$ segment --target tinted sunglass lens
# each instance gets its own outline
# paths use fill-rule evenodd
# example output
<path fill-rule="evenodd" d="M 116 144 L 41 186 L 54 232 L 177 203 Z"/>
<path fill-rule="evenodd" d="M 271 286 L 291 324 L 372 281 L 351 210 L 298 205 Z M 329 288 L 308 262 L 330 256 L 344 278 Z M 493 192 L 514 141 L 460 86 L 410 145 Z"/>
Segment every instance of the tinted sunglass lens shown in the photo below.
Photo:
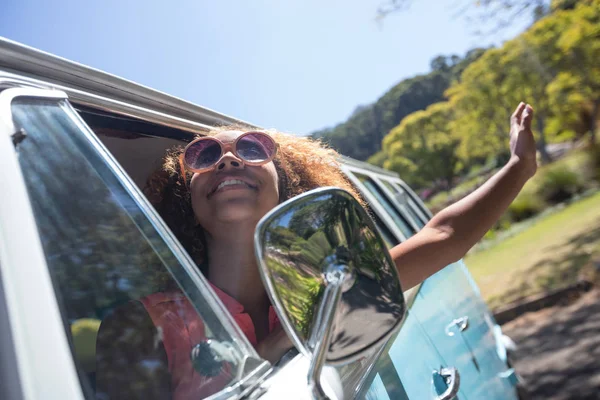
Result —
<path fill-rule="evenodd" d="M 271 137 L 265 134 L 259 133 L 251 133 L 242 137 L 237 144 L 237 152 L 240 157 L 246 161 L 253 162 L 259 162 L 267 160 L 272 157 L 275 152 L 276 147 L 275 143 Z"/>
<path fill-rule="evenodd" d="M 221 158 L 221 146 L 215 140 L 207 139 L 200 140 L 189 147 L 184 156 L 184 160 L 186 165 L 193 169 L 203 169 L 208 168 L 215 164 Z"/>

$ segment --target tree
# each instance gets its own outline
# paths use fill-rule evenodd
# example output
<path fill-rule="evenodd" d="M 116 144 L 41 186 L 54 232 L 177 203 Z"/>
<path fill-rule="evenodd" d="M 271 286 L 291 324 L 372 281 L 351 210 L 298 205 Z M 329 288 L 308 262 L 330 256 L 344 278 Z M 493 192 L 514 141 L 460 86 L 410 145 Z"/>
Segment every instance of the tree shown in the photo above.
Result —
<path fill-rule="evenodd" d="M 585 133 L 589 133 L 589 139 L 593 144 L 596 136 L 591 133 L 595 132 L 595 126 L 594 105 L 591 99 L 590 88 L 583 85 L 581 77 L 569 72 L 560 72 L 556 78 L 548 85 L 547 90 L 548 99 L 553 112 L 553 116 L 549 121 L 549 131 L 556 136 L 565 139 L 576 139 L 582 137 Z"/>
<path fill-rule="evenodd" d="M 544 133 L 547 123 L 551 124 L 551 133 L 560 134 L 575 129 L 582 131 L 579 126 L 583 122 L 587 125 L 590 141 L 595 142 L 596 121 L 600 110 L 600 68 L 597 61 L 600 57 L 600 1 L 581 1 L 572 11 L 558 11 L 534 24 L 531 28 L 517 39 L 515 45 L 509 47 L 509 53 L 512 57 L 512 63 L 522 67 L 510 74 L 510 78 L 528 82 L 527 87 L 522 89 L 534 98 L 537 105 L 538 130 L 541 134 L 540 140 L 544 140 Z"/>
<path fill-rule="evenodd" d="M 558 76 L 550 94 L 558 94 L 557 102 L 564 98 L 564 90 L 558 90 L 558 86 L 564 88 L 566 83 L 570 84 L 571 92 L 575 91 L 581 95 L 578 104 L 580 109 L 588 109 L 588 115 L 582 114 L 588 125 L 589 140 L 592 144 L 596 142 L 597 121 L 600 116 L 600 66 L 598 60 L 600 60 L 600 1 L 593 0 L 577 6 L 573 11 L 557 13 L 553 18 L 563 21 L 564 28 L 560 32 L 556 44 L 560 57 L 554 58 L 558 69 L 563 73 Z M 571 94 L 569 102 L 577 102 Z M 570 79 L 564 74 L 571 74 Z"/>
<path fill-rule="evenodd" d="M 507 72 L 502 83 L 505 87 L 506 95 L 512 95 L 514 102 L 523 101 L 530 102 L 535 108 L 535 129 L 537 147 L 543 162 L 547 163 L 552 160 L 546 148 L 547 140 L 547 121 L 551 114 L 550 106 L 546 92 L 546 88 L 555 77 L 557 72 L 548 61 L 554 54 L 552 40 L 539 40 L 539 22 L 528 31 L 519 37 L 505 44 L 504 48 L 505 52 L 503 66 Z"/>
<path fill-rule="evenodd" d="M 361 106 L 356 109 L 347 121 L 334 127 L 314 132 L 313 137 L 322 139 L 342 154 L 361 160 L 366 160 L 371 156 L 381 150 L 381 142 L 384 136 L 406 116 L 415 111 L 422 110 L 430 105 L 444 100 L 444 92 L 460 75 L 465 68 L 484 53 L 485 49 L 472 49 L 463 59 L 455 55 L 436 57 L 432 62 L 432 66 L 437 65 L 435 59 L 443 63 L 443 67 L 428 74 L 418 76 L 404 80 L 393 87 L 373 104 L 366 106 Z"/>
<path fill-rule="evenodd" d="M 429 182 L 440 181 L 447 186 L 451 185 L 457 171 L 458 159 L 456 152 L 459 141 L 449 130 L 448 121 L 452 120 L 453 116 L 451 103 L 444 102 L 429 106 L 426 110 L 413 113 L 404 119 L 383 141 L 383 147 L 389 157 L 384 166 L 401 174 L 410 184 L 421 187 L 426 186 Z"/>
<path fill-rule="evenodd" d="M 426 185 L 440 179 L 448 184 L 454 172 L 494 159 L 501 161 L 509 157 L 508 134 L 510 113 L 521 100 L 532 104 L 535 110 L 534 130 L 540 155 L 544 162 L 550 161 L 550 156 L 546 150 L 546 142 L 560 141 L 589 132 L 590 141 L 594 142 L 600 110 L 600 31 L 600 0 L 581 1 L 571 10 L 557 10 L 533 24 L 527 31 L 498 48 L 488 50 L 462 70 L 460 76 L 445 93 L 448 103 L 410 114 L 383 140 L 383 153 L 378 153 L 369 160 L 401 173 L 404 179 L 417 186 Z M 438 57 L 432 61 L 432 67 L 443 70 L 447 64 L 447 58 Z M 449 158 L 448 165 L 444 166 L 434 163 L 441 157 Z M 447 138 L 442 147 L 432 146 L 439 138 Z M 561 7 L 569 6 L 564 2 Z"/>
<path fill-rule="evenodd" d="M 489 49 L 479 60 L 468 67 L 461 76 L 461 80 L 451 87 L 446 93 L 454 110 L 454 119 L 449 122 L 449 128 L 460 141 L 457 151 L 459 157 L 466 166 L 485 162 L 489 158 L 505 158 L 508 152 L 508 142 L 507 127 L 511 111 L 515 106 L 516 101 L 503 83 L 506 78 L 506 68 L 502 65 L 504 53 L 503 49 Z"/>
<path fill-rule="evenodd" d="M 558 111 L 547 92 L 550 85 L 557 77 L 568 56 L 558 47 L 566 29 L 578 26 L 570 11 L 561 11 L 544 18 L 516 38 L 505 43 L 501 48 L 491 50 L 467 68 L 461 77 L 461 81 L 448 90 L 447 94 L 457 110 L 457 120 L 453 123 L 454 129 L 463 131 L 462 142 L 459 151 L 461 158 L 467 160 L 490 156 L 497 152 L 507 151 L 506 126 L 509 115 L 519 101 L 529 101 L 535 107 L 535 133 L 537 137 L 538 150 L 544 162 L 549 162 L 551 158 L 546 149 L 547 140 L 558 140 L 557 133 L 555 118 Z M 588 60 L 577 68 L 566 65 L 570 69 L 580 69 L 580 75 L 584 73 L 581 68 L 593 70 L 592 55 L 586 54 Z M 586 48 L 594 48 L 593 44 L 588 44 Z M 583 55 L 578 60 L 586 59 Z"/>

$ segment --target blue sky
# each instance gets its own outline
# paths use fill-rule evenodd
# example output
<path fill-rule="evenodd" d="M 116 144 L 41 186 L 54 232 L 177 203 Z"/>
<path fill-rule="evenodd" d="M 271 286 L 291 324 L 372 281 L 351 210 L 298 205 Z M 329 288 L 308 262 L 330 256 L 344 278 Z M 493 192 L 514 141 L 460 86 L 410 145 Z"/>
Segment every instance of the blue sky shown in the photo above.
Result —
<path fill-rule="evenodd" d="M 417 0 L 408 11 L 389 16 L 381 25 L 374 21 L 379 0 L 286 0 L 171 0 L 106 0 L 98 1 L 52 0 L 0 0 L 0 35 L 34 47 L 120 76 L 204 106 L 259 125 L 304 134 L 345 120 L 357 106 L 373 102 L 389 88 L 404 78 L 428 71 L 430 59 L 439 54 L 463 54 L 471 48 L 490 44 L 492 39 L 475 37 L 464 19 L 454 17 L 456 0 Z M 514 35 L 519 29 L 518 25 L 495 39 L 496 43 Z"/>

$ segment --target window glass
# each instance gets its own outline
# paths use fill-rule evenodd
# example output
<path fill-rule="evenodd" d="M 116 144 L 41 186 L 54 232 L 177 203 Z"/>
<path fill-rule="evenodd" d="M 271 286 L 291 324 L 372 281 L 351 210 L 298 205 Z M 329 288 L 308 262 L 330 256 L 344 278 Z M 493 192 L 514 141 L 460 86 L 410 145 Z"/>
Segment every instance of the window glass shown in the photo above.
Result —
<path fill-rule="evenodd" d="M 409 201 L 414 207 L 415 211 L 419 214 L 424 221 L 429 221 L 430 217 L 430 213 L 429 211 L 416 194 L 412 193 L 409 187 L 404 183 L 398 180 L 392 180 L 392 184 L 397 188 L 398 192 L 404 194 Z"/>
<path fill-rule="evenodd" d="M 380 204 L 382 205 L 398 227 L 407 238 L 411 236 L 415 233 L 414 229 L 410 225 L 408 221 L 404 218 L 385 195 L 383 192 L 372 179 L 365 175 L 354 173 L 371 194 L 373 194 Z"/>
<path fill-rule="evenodd" d="M 18 146 L 19 158 L 48 265 L 84 390 L 95 391 L 95 398 L 170 398 L 180 394 L 201 398 L 216 392 L 235 381 L 244 355 L 248 353 L 248 345 L 215 310 L 213 300 L 201 293 L 182 261 L 184 257 L 154 219 L 116 175 L 87 135 L 71 117 L 72 111 L 64 101 L 35 99 L 16 99 L 12 106 L 15 124 L 27 132 L 27 138 Z M 227 361 L 217 361 L 208 348 L 209 343 L 225 344 L 230 351 Z"/>
<path fill-rule="evenodd" d="M 404 206 L 404 211 L 407 212 L 412 219 L 420 230 L 427 222 L 424 218 L 421 212 L 419 212 L 419 207 L 411 197 L 401 188 L 397 186 L 386 180 L 382 179 L 381 182 L 394 194 L 396 201 L 400 204 Z"/>
<path fill-rule="evenodd" d="M 374 211 L 369 214 L 372 216 L 377 228 L 388 248 L 389 249 L 399 243 L 398 241 L 390 231 L 381 220 L 381 219 L 374 214 Z"/>

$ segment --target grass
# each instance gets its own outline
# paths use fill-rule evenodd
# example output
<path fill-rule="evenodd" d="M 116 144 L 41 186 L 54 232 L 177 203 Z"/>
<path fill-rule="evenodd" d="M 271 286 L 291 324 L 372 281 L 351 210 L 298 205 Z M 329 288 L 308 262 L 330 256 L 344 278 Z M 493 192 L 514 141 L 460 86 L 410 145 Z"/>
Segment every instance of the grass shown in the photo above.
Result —
<path fill-rule="evenodd" d="M 600 257 L 600 192 L 580 201 L 573 203 L 558 211 L 538 219 L 522 231 L 491 247 L 467 256 L 466 262 L 489 305 L 493 308 L 532 294 L 576 282 L 583 267 Z"/>

